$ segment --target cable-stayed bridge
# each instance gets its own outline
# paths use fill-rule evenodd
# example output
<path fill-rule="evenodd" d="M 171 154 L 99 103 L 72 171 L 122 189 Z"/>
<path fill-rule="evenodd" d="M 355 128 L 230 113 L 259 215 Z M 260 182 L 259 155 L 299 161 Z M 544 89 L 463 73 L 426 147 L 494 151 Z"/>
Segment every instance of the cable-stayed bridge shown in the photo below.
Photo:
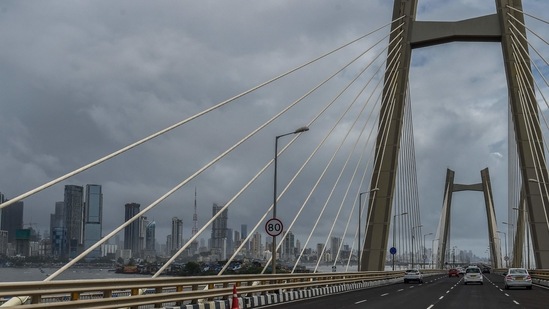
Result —
<path fill-rule="evenodd" d="M 299 251 L 287 261 L 292 263 L 291 273 L 304 259 L 306 248 L 317 247 L 317 257 L 313 269 L 315 273 L 323 260 L 338 265 L 338 270 L 355 271 L 353 252 L 359 261 L 358 271 L 383 270 L 390 260 L 389 247 L 397 248 L 396 260 L 413 265 L 424 258 L 425 238 L 431 231 L 438 248 L 434 253 L 437 266 L 446 261 L 441 251 L 449 251 L 448 234 L 443 232 L 452 220 L 439 213 L 440 223 L 427 229 L 422 219 L 414 132 L 412 107 L 414 96 L 410 89 L 409 73 L 412 63 L 412 50 L 450 42 L 500 42 L 507 80 L 509 117 L 509 145 L 508 205 L 495 205 L 491 190 L 484 190 L 489 232 L 487 242 L 494 267 L 502 267 L 501 241 L 493 207 L 507 207 L 509 242 L 513 249 L 511 264 L 517 266 L 529 264 L 543 270 L 549 262 L 549 228 L 547 218 L 547 175 L 545 161 L 546 146 L 542 133 L 548 127 L 542 112 L 546 106 L 547 44 L 541 33 L 529 27 L 528 20 L 546 24 L 535 12 L 523 14 L 520 1 L 496 1 L 496 13 L 458 22 L 416 22 L 417 1 L 396 1 L 392 20 L 364 34 L 242 92 L 201 110 L 170 126 L 1 204 L 2 208 L 40 193 L 79 175 L 109 164 L 110 160 L 120 160 L 142 147 L 156 147 L 158 152 L 169 151 L 165 144 L 153 144 L 160 139 L 177 139 L 176 132 L 189 130 L 197 145 L 210 132 L 222 147 L 205 156 L 197 152 L 201 163 L 130 219 L 104 235 L 103 239 L 83 252 L 45 280 L 50 281 L 141 217 L 161 208 L 165 202 L 182 190 L 194 190 L 201 179 L 216 179 L 216 173 L 222 173 L 224 182 L 210 183 L 211 190 L 224 185 L 232 194 L 217 197 L 231 214 L 247 213 L 255 222 L 241 246 L 227 256 L 228 260 L 235 259 L 257 231 L 263 233 L 266 221 L 275 216 L 283 222 L 282 234 L 273 240 L 282 259 L 282 240 L 289 231 L 304 241 Z M 157 277 L 200 237 L 209 232 L 211 225 L 220 212 L 200 226 L 190 239 L 152 276 Z M 305 78 L 309 84 L 298 92 L 291 92 L 292 100 L 280 103 L 271 99 L 271 93 L 283 91 L 280 85 L 288 85 Z M 246 114 L 230 112 L 239 105 L 246 105 Z M 265 273 L 273 261 L 266 259 L 263 264 Z M 491 179 L 483 178 L 481 187 L 486 189 Z M 450 201 L 444 197 L 441 209 Z M 333 237 L 339 240 L 331 247 Z M 246 127 L 240 125 L 246 117 Z"/>

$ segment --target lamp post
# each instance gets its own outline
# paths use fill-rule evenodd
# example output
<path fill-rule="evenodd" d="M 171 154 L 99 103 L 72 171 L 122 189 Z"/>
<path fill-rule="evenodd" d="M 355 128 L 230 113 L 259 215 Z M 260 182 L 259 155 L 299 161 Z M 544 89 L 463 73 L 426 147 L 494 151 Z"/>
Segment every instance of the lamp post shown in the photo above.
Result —
<path fill-rule="evenodd" d="M 278 146 L 278 138 L 289 135 L 296 134 L 308 131 L 310 129 L 305 126 L 299 128 L 292 132 L 276 136 L 275 139 L 275 145 L 274 168 L 274 180 L 273 189 L 274 193 L 273 200 L 273 219 L 276 218 L 277 200 L 277 168 Z M 272 266 L 272 274 L 276 274 L 276 237 L 274 234 L 272 237 Z"/>
<path fill-rule="evenodd" d="M 522 210 L 518 208 L 514 207 L 513 209 L 524 212 L 523 217 L 523 225 L 526 229 L 526 234 L 527 238 L 526 243 L 527 241 L 527 269 L 530 269 L 530 244 L 529 246 L 530 240 L 530 235 L 528 223 L 527 218 L 528 213 L 526 209 Z M 523 249 L 522 247 L 521 250 Z"/>
<path fill-rule="evenodd" d="M 395 247 L 396 243 L 396 217 L 399 216 L 406 215 L 409 213 L 407 212 L 402 212 L 404 213 L 396 214 L 393 217 L 393 242 L 392 247 Z M 392 268 L 393 272 L 395 268 L 395 263 L 394 254 L 392 254 Z"/>
<path fill-rule="evenodd" d="M 497 233 L 502 233 L 504 234 L 505 242 L 505 253 L 506 255 L 504 259 L 505 259 L 505 262 L 507 268 L 508 266 L 508 262 L 507 264 L 508 259 L 507 244 L 507 238 L 506 233 L 501 231 L 497 231 Z"/>
<path fill-rule="evenodd" d="M 425 240 L 426 236 L 431 235 L 433 235 L 433 233 L 427 233 L 429 234 L 424 234 L 423 241 L 424 239 L 423 244 L 423 262 L 424 260 L 423 268 L 425 269 L 427 255 L 426 257 L 426 251 Z"/>
<path fill-rule="evenodd" d="M 431 265 L 431 269 L 434 269 L 434 242 L 435 240 L 438 241 L 439 239 L 433 239 L 432 242 L 432 255 L 431 260 L 432 258 Z M 438 249 L 437 251 L 437 261 L 438 259 Z"/>
<path fill-rule="evenodd" d="M 362 195 L 367 193 L 374 192 L 379 190 L 379 188 L 373 188 L 371 190 L 359 193 L 359 205 L 358 226 L 358 260 L 357 271 L 360 271 L 361 265 L 361 255 L 362 251 L 361 234 L 361 227 L 362 207 Z"/>
<path fill-rule="evenodd" d="M 506 225 L 511 226 L 511 232 L 510 237 L 513 241 L 514 239 L 514 224 L 505 222 L 501 222 Z M 506 265 L 508 268 L 509 253 L 508 255 L 507 246 L 507 239 L 505 244 L 506 248 Z"/>
<path fill-rule="evenodd" d="M 414 267 L 414 240 L 415 236 L 414 229 L 422 227 L 422 225 L 417 225 L 419 226 L 412 227 L 412 244 L 411 248 L 412 253 L 411 266 L 412 270 Z"/>

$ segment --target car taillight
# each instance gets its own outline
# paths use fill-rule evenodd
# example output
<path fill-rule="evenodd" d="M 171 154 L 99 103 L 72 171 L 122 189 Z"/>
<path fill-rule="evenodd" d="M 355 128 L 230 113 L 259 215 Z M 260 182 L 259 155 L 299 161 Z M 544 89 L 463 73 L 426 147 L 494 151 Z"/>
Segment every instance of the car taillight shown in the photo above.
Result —
<path fill-rule="evenodd" d="M 505 279 L 508 280 L 513 280 L 513 277 L 511 275 L 507 275 Z"/>
<path fill-rule="evenodd" d="M 526 279 L 527 280 L 531 280 L 531 276 L 529 274 Z"/>

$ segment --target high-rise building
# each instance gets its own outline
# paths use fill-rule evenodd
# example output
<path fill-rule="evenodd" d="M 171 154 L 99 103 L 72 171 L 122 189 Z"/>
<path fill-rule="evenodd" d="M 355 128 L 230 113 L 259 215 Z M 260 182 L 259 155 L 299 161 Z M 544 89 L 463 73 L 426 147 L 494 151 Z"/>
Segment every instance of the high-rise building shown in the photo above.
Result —
<path fill-rule="evenodd" d="M 52 214 L 50 214 L 50 229 L 51 249 L 51 253 L 54 258 L 58 258 L 68 256 L 66 239 L 67 240 L 66 230 L 64 222 L 64 201 L 59 201 L 55 203 L 55 212 Z"/>
<path fill-rule="evenodd" d="M 155 221 L 149 222 L 146 228 L 146 240 L 145 249 L 148 251 L 154 251 L 156 250 L 155 245 L 156 244 L 155 231 L 156 226 Z"/>
<path fill-rule="evenodd" d="M 67 249 L 68 257 L 72 258 L 76 257 L 81 250 L 83 245 L 83 197 L 84 189 L 82 186 L 70 185 L 66 185 L 64 191 L 64 203 L 65 207 L 64 216 L 64 221 L 66 230 L 67 244 L 68 248 Z"/>
<path fill-rule="evenodd" d="M 228 209 L 226 209 L 212 222 L 211 245 L 211 253 L 215 256 L 220 259 L 225 255 L 225 250 L 227 233 Z M 215 216 L 224 207 L 214 203 L 212 209 L 212 216 Z"/>
<path fill-rule="evenodd" d="M 330 246 L 330 252 L 332 257 L 332 261 L 334 258 L 335 260 L 338 255 L 342 241 L 342 239 L 338 237 L 331 237 Z"/>
<path fill-rule="evenodd" d="M 139 220 L 135 220 L 124 228 L 124 249 L 131 250 L 131 257 L 139 257 L 139 239 L 140 225 Z M 140 212 L 140 204 L 136 203 L 126 203 L 125 206 L 125 222 L 129 221 L 133 217 Z"/>
<path fill-rule="evenodd" d="M 101 185 L 89 184 L 86 187 L 86 193 L 84 217 L 84 249 L 87 249 L 102 239 L 102 218 L 103 200 L 102 189 Z M 85 257 L 89 260 L 99 258 L 102 256 L 100 246 L 91 252 Z"/>
<path fill-rule="evenodd" d="M 0 256 L 3 255 L 7 255 L 8 253 L 8 232 L 3 230 L 0 230 Z"/>
<path fill-rule="evenodd" d="M 23 217 L 24 201 L 19 201 L 1 209 L 2 217 L 1 215 L 0 230 L 7 231 L 8 235 L 8 243 L 15 244 L 16 235 L 16 231 L 23 228 Z"/>
<path fill-rule="evenodd" d="M 252 258 L 262 258 L 263 253 L 262 246 L 262 238 L 260 233 L 259 232 L 255 232 L 252 237 L 251 240 L 251 244 L 250 246 Z"/>
<path fill-rule="evenodd" d="M 295 258 L 295 238 L 294 234 L 290 231 L 288 231 L 282 241 L 283 242 L 282 247 L 282 252 L 281 254 L 283 259 L 290 261 L 293 261 Z"/>
<path fill-rule="evenodd" d="M 178 251 L 183 245 L 183 221 L 177 217 L 173 217 L 172 219 L 171 246 L 171 254 L 172 254 Z"/>

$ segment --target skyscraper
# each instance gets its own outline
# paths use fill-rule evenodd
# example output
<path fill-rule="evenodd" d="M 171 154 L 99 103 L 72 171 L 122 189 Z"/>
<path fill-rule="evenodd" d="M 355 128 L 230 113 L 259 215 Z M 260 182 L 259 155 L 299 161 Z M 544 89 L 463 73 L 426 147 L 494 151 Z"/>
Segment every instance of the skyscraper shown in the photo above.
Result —
<path fill-rule="evenodd" d="M 155 221 L 151 221 L 146 227 L 146 242 L 145 249 L 148 251 L 155 251 L 155 245 L 156 241 L 155 234 L 155 230 L 156 226 Z"/>
<path fill-rule="evenodd" d="M 8 232 L 7 238 L 9 243 L 15 244 L 15 238 L 17 229 L 23 229 L 23 213 L 24 205 L 23 201 L 19 201 L 1 209 L 2 217 L 1 215 L 0 229 Z"/>
<path fill-rule="evenodd" d="M 124 228 L 124 249 L 130 249 L 131 251 L 132 257 L 137 257 L 139 254 L 139 220 L 136 220 Z M 125 222 L 129 220 L 138 213 L 140 208 L 140 204 L 136 203 L 126 203 L 125 206 Z"/>
<path fill-rule="evenodd" d="M 173 217 L 172 220 L 171 244 L 171 252 L 172 254 L 176 252 L 182 247 L 183 237 L 183 224 L 182 220 L 176 217 Z"/>
<path fill-rule="evenodd" d="M 84 190 L 82 186 L 70 185 L 66 185 L 64 191 L 64 203 L 65 207 L 64 216 L 64 220 L 66 231 L 67 243 L 68 249 L 65 251 L 68 253 L 68 257 L 73 258 L 77 256 L 83 245 L 83 192 Z"/>
<path fill-rule="evenodd" d="M 50 228 L 51 250 L 51 254 L 56 258 L 64 257 L 68 255 L 67 251 L 67 246 L 66 242 L 67 238 L 65 225 L 64 222 L 64 201 L 59 201 L 55 203 L 55 212 L 50 215 Z"/>
<path fill-rule="evenodd" d="M 228 213 L 228 209 L 226 209 L 212 222 L 211 247 L 212 256 L 213 255 L 221 259 L 224 255 L 225 242 L 227 237 L 227 229 Z M 215 216 L 224 207 L 218 205 L 214 202 L 212 209 L 212 216 Z"/>
<path fill-rule="evenodd" d="M 101 185 L 89 184 L 86 187 L 86 198 L 84 216 L 84 250 L 89 248 L 101 239 L 102 235 L 102 218 L 103 200 L 102 189 Z M 99 247 L 90 252 L 86 257 L 86 259 L 93 259 L 101 257 L 101 250 Z"/>

